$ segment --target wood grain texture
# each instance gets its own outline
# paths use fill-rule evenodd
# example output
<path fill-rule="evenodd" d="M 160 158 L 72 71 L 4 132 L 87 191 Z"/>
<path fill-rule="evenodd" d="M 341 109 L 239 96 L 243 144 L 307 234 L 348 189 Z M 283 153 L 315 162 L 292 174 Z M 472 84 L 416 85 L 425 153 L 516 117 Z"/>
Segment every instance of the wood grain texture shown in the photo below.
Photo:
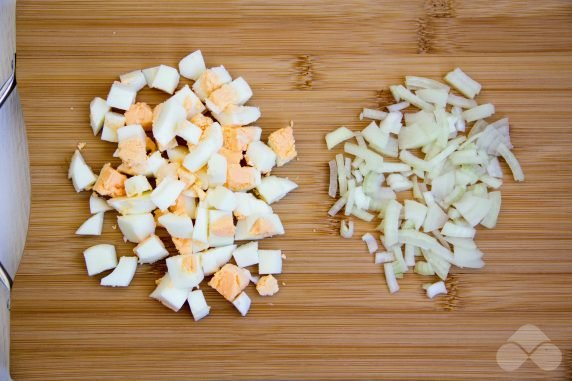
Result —
<path fill-rule="evenodd" d="M 303 1 L 273 2 L 238 0 L 220 2 L 198 1 L 51 1 L 18 1 L 18 77 L 28 130 L 33 190 L 31 221 L 26 250 L 14 287 L 12 310 L 12 367 L 15 380 L 100 380 L 277 379 L 566 380 L 572 378 L 572 259 L 569 248 L 572 242 L 572 132 L 570 127 L 572 86 L 572 3 L 568 1 L 471 1 L 449 0 L 409 1 Z M 240 318 L 232 306 L 208 288 L 204 288 L 213 315 L 195 324 L 186 308 L 175 314 L 146 297 L 165 268 L 161 265 L 140 267 L 130 288 L 122 290 L 98 287 L 98 279 L 86 277 L 81 251 L 94 243 L 116 243 L 119 255 L 129 254 L 133 246 L 122 243 L 112 214 L 107 215 L 102 238 L 75 237 L 73 232 L 88 215 L 88 193 L 76 195 L 66 176 L 67 164 L 77 142 L 86 141 L 85 159 L 97 170 L 110 158 L 115 147 L 92 136 L 88 123 L 88 102 L 95 96 L 105 96 L 111 83 L 120 73 L 163 63 L 173 65 L 189 51 L 201 48 L 210 66 L 224 64 L 233 76 L 244 75 L 256 93 L 251 103 L 262 107 L 261 125 L 266 135 L 294 120 L 300 160 L 275 172 L 298 181 L 300 188 L 276 205 L 288 235 L 263 241 L 263 248 L 282 248 L 287 256 L 280 280 L 286 283 L 275 298 L 261 298 L 249 289 L 254 304 L 247 318 Z M 380 267 L 374 265 L 359 238 L 344 241 L 338 237 L 338 219 L 327 218 L 327 160 L 334 156 L 326 150 L 322 136 L 336 126 L 364 127 L 357 119 L 360 108 L 383 106 L 391 100 L 386 88 L 410 74 L 438 77 L 459 65 L 485 86 L 479 100 L 495 102 L 499 116 L 510 116 L 513 141 L 527 177 L 525 184 L 516 184 L 505 175 L 502 213 L 497 230 L 479 231 L 477 240 L 486 255 L 487 266 L 480 271 L 455 270 L 448 282 L 450 295 L 430 301 L 422 294 L 422 278 L 409 274 L 400 282 L 401 292 L 389 296 Z M 562 364 L 554 371 L 544 372 L 529 361 L 517 371 L 507 374 L 496 363 L 496 350 L 524 323 L 539 326 L 563 352 Z M 139 98 L 155 103 L 163 96 L 146 89 Z M 358 223 L 358 235 L 372 228 L 367 224 Z"/>

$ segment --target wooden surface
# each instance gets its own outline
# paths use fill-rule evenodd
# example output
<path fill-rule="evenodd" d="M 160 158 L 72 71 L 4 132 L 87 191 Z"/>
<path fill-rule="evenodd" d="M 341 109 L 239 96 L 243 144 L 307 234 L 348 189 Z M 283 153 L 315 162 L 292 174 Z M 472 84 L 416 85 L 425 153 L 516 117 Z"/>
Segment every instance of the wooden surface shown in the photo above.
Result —
<path fill-rule="evenodd" d="M 22 1 L 18 2 L 17 32 L 18 78 L 29 136 L 33 193 L 31 221 L 25 254 L 15 283 L 12 308 L 12 367 L 15 380 L 366 379 L 468 380 L 549 379 L 563 380 L 572 378 L 572 252 L 572 130 L 572 4 L 568 1 L 302 1 L 271 2 L 242 0 L 221 2 L 151 1 Z M 204 288 L 213 315 L 196 324 L 186 308 L 175 314 L 147 297 L 164 268 L 160 266 L 142 266 L 129 289 L 99 288 L 97 278 L 87 278 L 81 252 L 93 243 L 116 243 L 119 255 L 129 254 L 132 246 L 122 243 L 112 214 L 107 214 L 102 238 L 74 237 L 74 230 L 88 215 L 88 193 L 77 195 L 66 177 L 68 161 L 78 141 L 86 141 L 85 158 L 97 170 L 112 156 L 113 145 L 94 138 L 88 124 L 88 102 L 95 96 L 104 96 L 119 73 L 164 63 L 174 65 L 188 52 L 201 48 L 209 66 L 224 64 L 233 76 L 244 75 L 256 93 L 251 103 L 262 107 L 264 135 L 295 120 L 299 161 L 275 172 L 295 179 L 301 187 L 277 205 L 288 235 L 263 242 L 262 248 L 282 248 L 287 256 L 280 281 L 287 283 L 275 298 L 261 298 L 250 288 L 254 306 L 246 319 L 209 288 Z M 380 266 L 375 266 L 359 238 L 345 241 L 338 236 L 338 221 L 325 215 L 332 202 L 327 196 L 327 160 L 334 156 L 326 151 L 323 134 L 343 124 L 360 129 L 357 115 L 361 106 L 384 106 L 391 100 L 386 86 L 401 81 L 406 74 L 439 77 L 458 65 L 485 86 L 479 101 L 495 102 L 499 116 L 510 116 L 513 141 L 527 177 L 525 184 L 516 184 L 505 175 L 502 212 L 497 230 L 478 232 L 478 242 L 487 256 L 484 270 L 455 270 L 448 281 L 450 294 L 430 301 L 421 292 L 422 279 L 409 274 L 400 282 L 401 292 L 389 296 Z M 506 373 L 496 363 L 496 350 L 523 324 L 536 324 L 562 350 L 562 364 L 554 371 L 544 372 L 529 361 L 516 372 Z M 155 102 L 161 98 L 157 92 L 145 91 L 140 98 Z M 358 236 L 368 230 L 367 224 L 359 224 Z"/>

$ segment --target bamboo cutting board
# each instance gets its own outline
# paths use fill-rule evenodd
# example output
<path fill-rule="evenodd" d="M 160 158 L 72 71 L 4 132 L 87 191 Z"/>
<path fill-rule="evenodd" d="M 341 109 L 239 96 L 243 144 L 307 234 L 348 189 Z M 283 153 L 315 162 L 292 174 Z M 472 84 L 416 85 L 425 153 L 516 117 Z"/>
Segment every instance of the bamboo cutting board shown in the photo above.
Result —
<path fill-rule="evenodd" d="M 569 248 L 572 242 L 572 127 L 572 4 L 568 1 L 464 1 L 456 0 L 400 1 L 190 1 L 22 1 L 18 2 L 18 75 L 29 138 L 33 190 L 31 221 L 25 254 L 15 283 L 12 308 L 12 367 L 14 380 L 367 379 L 466 380 L 537 379 L 572 379 L 572 255 Z M 81 251 L 93 244 L 106 242 L 117 245 L 118 255 L 129 255 L 133 245 L 123 244 L 113 214 L 107 213 L 103 237 L 74 237 L 74 231 L 89 214 L 87 192 L 77 195 L 66 177 L 68 162 L 77 142 L 86 141 L 85 158 L 96 171 L 110 158 L 115 147 L 92 136 L 88 121 L 88 103 L 95 96 L 105 97 L 111 83 L 121 73 L 164 63 L 175 66 L 186 53 L 201 48 L 209 66 L 224 64 L 233 76 L 245 76 L 256 94 L 250 103 L 260 106 L 264 115 L 259 122 L 266 134 L 294 120 L 300 160 L 275 172 L 299 182 L 300 188 L 276 205 L 288 235 L 263 241 L 262 248 L 282 248 L 286 256 L 281 291 L 273 298 L 258 297 L 252 288 L 248 291 L 254 302 L 246 319 L 208 287 L 202 287 L 212 308 L 211 316 L 195 324 L 186 308 L 175 314 L 147 297 L 165 267 L 142 266 L 128 289 L 111 289 L 98 286 L 99 277 L 87 277 Z M 478 232 L 477 239 L 488 265 L 482 270 L 454 270 L 448 281 L 449 294 L 430 301 L 422 293 L 422 278 L 407 273 L 397 294 L 388 295 L 381 267 L 374 265 L 359 237 L 372 227 L 361 223 L 354 239 L 342 240 L 338 234 L 339 220 L 325 215 L 332 202 L 327 195 L 327 163 L 334 155 L 325 149 L 324 133 L 341 125 L 363 129 L 357 117 L 362 106 L 380 107 L 392 102 L 387 88 L 409 74 L 438 78 L 458 65 L 485 86 L 479 101 L 495 103 L 498 115 L 510 117 L 513 143 L 526 175 L 526 183 L 515 184 L 505 170 L 502 212 L 497 229 Z M 539 327 L 563 355 L 557 369 L 545 372 L 529 360 L 515 372 L 505 372 L 497 363 L 497 350 L 525 323 Z M 138 98 L 157 103 L 164 96 L 146 89 Z"/>

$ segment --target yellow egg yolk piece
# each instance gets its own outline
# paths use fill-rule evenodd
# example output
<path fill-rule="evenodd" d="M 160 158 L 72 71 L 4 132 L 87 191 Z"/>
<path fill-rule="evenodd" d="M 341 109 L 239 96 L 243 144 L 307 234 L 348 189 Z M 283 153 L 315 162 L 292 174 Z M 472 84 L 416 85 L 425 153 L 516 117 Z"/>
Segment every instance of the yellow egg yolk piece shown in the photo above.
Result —
<path fill-rule="evenodd" d="M 277 166 L 282 166 L 293 159 L 297 156 L 297 152 L 295 148 L 295 140 L 293 134 L 293 129 L 290 127 L 286 127 L 278 130 L 270 134 L 268 140 L 268 144 L 271 149 L 276 153 L 277 157 Z"/>
<path fill-rule="evenodd" d="M 101 195 L 106 196 L 117 197 L 126 196 L 125 186 L 124 184 L 127 178 L 126 176 L 111 167 L 110 163 L 106 163 L 102 168 L 93 189 L 95 191 Z"/>
<path fill-rule="evenodd" d="M 275 294 L 279 291 L 278 280 L 271 275 L 261 276 L 256 286 L 256 289 L 261 296 L 271 296 Z"/>
<path fill-rule="evenodd" d="M 152 127 L 153 119 L 153 110 L 149 105 L 144 102 L 138 102 L 131 105 L 124 115 L 126 119 L 126 125 L 137 124 L 142 126 L 146 131 L 150 131 Z"/>
<path fill-rule="evenodd" d="M 222 295 L 226 299 L 231 302 L 236 298 L 249 283 L 249 274 L 247 270 L 238 267 L 232 264 L 226 264 L 218 271 L 214 275 L 208 284 Z"/>

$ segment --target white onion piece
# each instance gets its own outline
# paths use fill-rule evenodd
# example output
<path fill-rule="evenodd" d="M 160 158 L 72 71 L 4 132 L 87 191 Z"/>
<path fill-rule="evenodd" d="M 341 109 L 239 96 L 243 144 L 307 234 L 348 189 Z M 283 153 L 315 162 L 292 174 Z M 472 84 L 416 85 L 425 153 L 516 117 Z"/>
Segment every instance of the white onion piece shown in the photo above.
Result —
<path fill-rule="evenodd" d="M 340 224 L 340 235 L 344 238 L 348 239 L 352 237 L 353 236 L 354 228 L 354 222 L 352 221 L 342 220 Z"/>
<path fill-rule="evenodd" d="M 461 108 L 468 109 L 473 108 L 477 106 L 477 102 L 472 99 L 468 99 L 463 97 L 452 94 L 449 94 L 447 99 L 447 103 L 455 107 L 459 107 Z"/>
<path fill-rule="evenodd" d="M 423 100 L 401 85 L 395 86 L 390 86 L 390 90 L 397 102 L 403 100 L 408 102 L 413 105 L 423 110 L 428 111 L 433 111 L 433 106 L 427 102 Z"/>
<path fill-rule="evenodd" d="M 471 99 L 475 97 L 479 93 L 481 89 L 481 85 L 470 77 L 459 68 L 457 68 L 447 74 L 444 78 L 446 82 L 459 91 L 464 95 Z"/>
<path fill-rule="evenodd" d="M 384 120 L 387 115 L 387 113 L 383 111 L 379 110 L 371 109 L 367 108 L 363 108 L 363 109 L 359 116 L 360 120 L 363 120 L 364 118 L 376 120 Z"/>
<path fill-rule="evenodd" d="M 426 290 L 427 296 L 431 299 L 432 299 L 436 296 L 442 294 L 447 294 L 447 290 L 444 281 L 440 281 L 430 285 Z"/>
<path fill-rule="evenodd" d="M 342 196 L 346 194 L 347 190 L 347 178 L 345 174 L 345 165 L 344 158 L 342 154 L 337 154 L 335 158 L 336 160 L 337 173 L 338 177 L 339 187 L 339 194 Z"/>
<path fill-rule="evenodd" d="M 445 236 L 463 238 L 474 238 L 476 231 L 473 227 L 468 226 L 464 226 L 450 222 L 448 222 L 442 227 L 441 234 Z"/>
<path fill-rule="evenodd" d="M 501 143 L 497 149 L 498 153 L 504 158 L 512 172 L 515 181 L 524 181 L 524 174 L 520 165 L 517 159 L 514 155 L 505 145 Z"/>
<path fill-rule="evenodd" d="M 398 242 L 401 243 L 410 244 L 421 248 L 426 250 L 430 250 L 440 257 L 450 262 L 453 258 L 450 251 L 439 244 L 436 239 L 424 233 L 418 232 L 417 231 L 399 230 L 398 235 Z"/>
<path fill-rule="evenodd" d="M 428 78 L 424 77 L 412 76 L 405 76 L 405 84 L 407 88 L 412 90 L 421 89 L 444 89 L 448 92 L 450 89 L 450 87 L 438 81 Z"/>
<path fill-rule="evenodd" d="M 398 291 L 399 291 L 399 287 L 392 264 L 390 263 L 384 263 L 384 271 L 386 280 L 390 293 L 394 293 Z"/>
<path fill-rule="evenodd" d="M 355 206 L 353 206 L 351 214 L 354 216 L 366 222 L 371 222 L 375 216 L 372 214 L 362 209 Z"/>
<path fill-rule="evenodd" d="M 329 163 L 330 174 L 329 179 L 329 187 L 328 194 L 331 198 L 335 198 L 337 193 L 338 188 L 337 173 L 337 169 L 336 160 L 331 160 Z"/>
<path fill-rule="evenodd" d="M 367 233 L 362 236 L 362 240 L 366 243 L 369 253 L 372 254 L 378 250 L 379 246 L 376 239 L 375 238 L 371 233 Z"/>
<path fill-rule="evenodd" d="M 489 192 L 488 197 L 491 202 L 490 208 L 487 214 L 481 222 L 481 226 L 482 225 L 490 229 L 494 228 L 496 225 L 498 217 L 500 212 L 501 204 L 501 192 L 499 191 Z"/>
<path fill-rule="evenodd" d="M 410 103 L 405 101 L 404 102 L 400 102 L 395 104 L 390 105 L 386 107 L 389 112 L 395 112 L 400 111 L 409 107 L 410 107 Z"/>
<path fill-rule="evenodd" d="M 328 214 L 331 216 L 335 216 L 345 205 L 347 201 L 347 195 L 344 195 L 334 203 L 334 205 L 329 209 Z"/>
<path fill-rule="evenodd" d="M 406 243 L 405 247 L 405 251 L 404 256 L 405 264 L 410 267 L 414 267 L 416 263 L 415 258 L 415 246 Z"/>
<path fill-rule="evenodd" d="M 383 225 L 383 230 L 386 250 L 399 242 L 398 230 L 399 224 L 399 219 L 402 206 L 400 203 L 392 199 L 388 204 L 384 214 Z"/>
<path fill-rule="evenodd" d="M 391 262 L 393 262 L 395 259 L 393 254 L 388 252 L 377 252 L 376 254 L 375 252 L 374 263 L 377 264 L 383 264 Z"/>
<path fill-rule="evenodd" d="M 343 126 L 327 134 L 325 140 L 326 138 L 327 147 L 329 150 L 333 148 L 344 141 L 350 139 L 354 136 L 353 132 L 346 127 Z"/>

